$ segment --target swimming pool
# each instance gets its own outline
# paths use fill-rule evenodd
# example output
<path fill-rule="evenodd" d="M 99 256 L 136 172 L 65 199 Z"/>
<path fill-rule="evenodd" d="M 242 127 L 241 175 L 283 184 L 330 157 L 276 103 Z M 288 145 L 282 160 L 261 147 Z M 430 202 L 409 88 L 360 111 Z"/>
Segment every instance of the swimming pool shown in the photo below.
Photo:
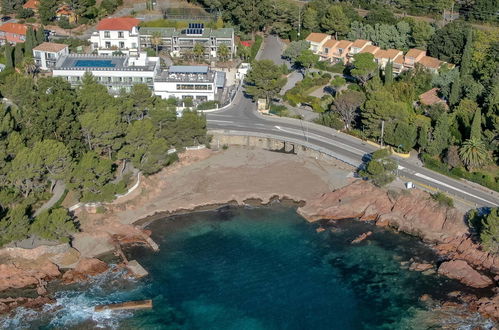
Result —
<path fill-rule="evenodd" d="M 111 61 L 113 60 L 77 60 L 74 65 L 76 67 L 97 67 L 108 68 L 112 68 L 116 66 L 117 65 Z"/>

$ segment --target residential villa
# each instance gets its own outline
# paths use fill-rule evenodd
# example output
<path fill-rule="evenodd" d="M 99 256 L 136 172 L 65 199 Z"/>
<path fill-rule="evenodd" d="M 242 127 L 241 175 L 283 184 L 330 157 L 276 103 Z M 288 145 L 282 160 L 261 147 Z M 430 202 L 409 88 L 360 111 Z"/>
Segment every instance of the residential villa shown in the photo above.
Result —
<path fill-rule="evenodd" d="M 63 56 L 69 55 L 69 49 L 68 45 L 64 44 L 54 43 L 49 42 L 45 42 L 33 48 L 33 55 L 36 66 L 43 70 L 48 70 L 54 68 L 58 59 Z"/>
<path fill-rule="evenodd" d="M 70 24 L 76 23 L 77 19 L 77 16 L 73 9 L 68 5 L 66 4 L 62 4 L 56 11 L 56 16 L 57 20 L 60 20 L 64 18 L 67 19 Z"/>
<path fill-rule="evenodd" d="M 26 39 L 26 35 L 28 28 L 28 26 L 24 24 L 14 23 L 9 23 L 4 24 L 0 26 L 0 44 L 3 45 L 7 42 L 12 44 L 23 43 Z"/>
<path fill-rule="evenodd" d="M 180 30 L 173 28 L 166 28 L 142 27 L 139 29 L 140 39 L 140 48 L 156 48 L 154 37 L 159 36 L 160 38 L 158 48 L 167 50 L 171 56 L 179 56 L 192 53 L 196 44 L 201 44 L 204 48 L 204 56 L 210 58 L 216 58 L 218 55 L 218 50 L 221 45 L 226 45 L 231 59 L 236 53 L 235 37 L 234 28 L 228 28 L 216 29 L 204 28 L 204 24 L 198 23 L 191 23 L 189 28 Z"/>
<path fill-rule="evenodd" d="M 308 35 L 306 39 L 310 44 L 310 49 L 315 53 L 317 53 L 321 52 L 324 45 L 328 40 L 332 39 L 331 35 L 326 34 L 322 33 L 317 33 L 313 32 Z"/>
<path fill-rule="evenodd" d="M 437 104 L 441 104 L 445 107 L 447 108 L 448 107 L 446 101 L 439 96 L 439 94 L 440 90 L 437 88 L 433 88 L 419 95 L 419 103 L 424 106 L 431 106 Z"/>
<path fill-rule="evenodd" d="M 352 62 L 354 55 L 364 53 L 369 53 L 373 55 L 374 59 L 381 69 L 384 69 L 389 62 L 393 64 L 393 72 L 396 76 L 406 70 L 414 68 L 416 63 L 420 65 L 433 73 L 437 73 L 441 66 L 445 64 L 449 66 L 454 66 L 432 57 L 426 56 L 426 51 L 417 49 L 411 49 L 404 55 L 402 51 L 397 49 L 389 49 L 385 50 L 375 45 L 373 45 L 371 41 L 359 39 L 352 42 L 347 40 L 335 40 L 329 35 L 321 33 L 311 33 L 306 39 L 310 44 L 310 48 L 315 54 L 319 55 L 319 60 L 334 63 L 340 62 L 344 64 Z"/>
<path fill-rule="evenodd" d="M 119 53 L 127 55 L 138 55 L 140 48 L 140 41 L 138 27 L 140 20 L 132 17 L 121 17 L 117 18 L 106 18 L 100 21 L 96 28 L 98 30 L 91 35 L 90 40 L 92 46 L 92 50 L 99 55 L 111 55 L 114 53 Z"/>
<path fill-rule="evenodd" d="M 29 9 L 36 13 L 38 12 L 38 9 L 40 2 L 39 0 L 28 0 L 23 6 L 24 9 Z"/>
<path fill-rule="evenodd" d="M 352 44 L 348 53 L 348 57 L 350 58 L 359 53 L 363 50 L 368 46 L 372 45 L 372 42 L 367 40 L 366 40 L 359 39 L 352 43 Z"/>

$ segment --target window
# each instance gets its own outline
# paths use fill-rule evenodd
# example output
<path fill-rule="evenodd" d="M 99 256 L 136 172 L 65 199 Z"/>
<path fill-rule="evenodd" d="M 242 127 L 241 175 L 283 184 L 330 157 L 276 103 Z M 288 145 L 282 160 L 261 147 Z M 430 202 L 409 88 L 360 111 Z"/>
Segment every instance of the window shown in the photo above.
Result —
<path fill-rule="evenodd" d="M 119 42 L 119 47 L 121 48 L 125 48 L 125 43 L 123 42 Z"/>
<path fill-rule="evenodd" d="M 104 31 L 104 38 L 110 38 L 110 31 Z"/>
<path fill-rule="evenodd" d="M 109 49 L 110 47 L 111 49 L 111 43 L 109 42 L 105 42 L 105 48 Z"/>
<path fill-rule="evenodd" d="M 99 47 L 98 43 L 93 43 L 93 48 L 96 49 Z"/>
<path fill-rule="evenodd" d="M 118 38 L 124 38 L 124 32 L 120 31 L 118 33 Z"/>
<path fill-rule="evenodd" d="M 132 48 L 137 48 L 137 45 L 134 41 L 132 44 Z"/>

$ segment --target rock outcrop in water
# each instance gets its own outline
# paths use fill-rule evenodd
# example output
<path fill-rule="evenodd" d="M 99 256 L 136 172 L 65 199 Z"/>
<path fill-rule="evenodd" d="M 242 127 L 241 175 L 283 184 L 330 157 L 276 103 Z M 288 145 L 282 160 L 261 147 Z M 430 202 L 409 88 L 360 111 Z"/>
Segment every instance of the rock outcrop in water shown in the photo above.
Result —
<path fill-rule="evenodd" d="M 459 278 L 463 283 L 474 286 L 481 287 L 492 285 L 492 280 L 484 275 L 478 280 L 472 266 L 479 270 L 486 270 L 499 275 L 499 257 L 483 251 L 479 245 L 472 242 L 468 229 L 464 221 L 464 213 L 454 208 L 442 206 L 427 193 L 419 190 L 392 192 L 379 188 L 365 181 L 358 180 L 349 185 L 335 191 L 323 194 L 317 199 L 308 201 L 306 205 L 298 209 L 298 213 L 310 221 L 325 219 L 331 219 L 335 220 L 357 218 L 364 220 L 374 220 L 378 226 L 389 226 L 409 234 L 419 237 L 427 242 L 436 244 L 436 250 L 449 259 L 461 260 L 474 272 L 453 270 L 451 266 L 457 264 L 449 264 L 444 268 L 446 274 L 458 274 L 452 278 Z M 463 266 L 459 262 L 457 266 Z"/>
<path fill-rule="evenodd" d="M 469 286 L 477 288 L 483 288 L 491 286 L 493 282 L 489 277 L 482 275 L 471 267 L 466 261 L 462 260 L 450 260 L 442 263 L 438 269 L 438 273 L 451 278 L 456 279 L 460 281 Z"/>
<path fill-rule="evenodd" d="M 94 276 L 102 273 L 108 270 L 108 265 L 104 262 L 98 259 L 94 258 L 82 258 L 78 263 L 74 269 L 68 271 L 63 275 L 62 280 L 66 283 L 70 283 L 83 281 L 88 280 L 89 276 Z"/>

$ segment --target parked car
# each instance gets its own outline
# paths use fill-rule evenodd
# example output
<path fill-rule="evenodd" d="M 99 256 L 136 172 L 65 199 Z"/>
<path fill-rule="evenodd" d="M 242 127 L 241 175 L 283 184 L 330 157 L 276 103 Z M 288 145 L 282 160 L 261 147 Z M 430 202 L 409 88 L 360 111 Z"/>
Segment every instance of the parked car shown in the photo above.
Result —
<path fill-rule="evenodd" d="M 10 20 L 12 18 L 9 16 L 3 16 L 1 19 L 2 22 L 6 22 Z"/>

